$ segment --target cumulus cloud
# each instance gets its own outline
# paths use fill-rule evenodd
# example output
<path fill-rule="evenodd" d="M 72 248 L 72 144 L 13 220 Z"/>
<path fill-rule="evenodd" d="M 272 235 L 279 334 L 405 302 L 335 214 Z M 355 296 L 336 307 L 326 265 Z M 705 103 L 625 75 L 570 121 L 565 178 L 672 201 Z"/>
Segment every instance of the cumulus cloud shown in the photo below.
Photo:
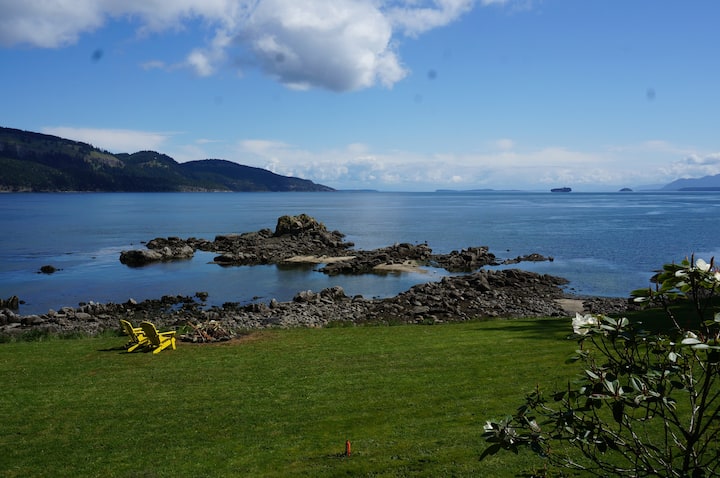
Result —
<path fill-rule="evenodd" d="M 706 176 L 710 176 L 720 174 L 720 153 L 706 154 L 708 155 L 691 154 L 679 160 L 674 162 L 662 170 L 669 178 L 694 178 Z"/>
<path fill-rule="evenodd" d="M 167 133 L 151 132 L 120 129 L 101 129 L 58 126 L 56 127 L 46 127 L 42 129 L 43 133 L 87 143 L 99 148 L 116 153 L 131 153 L 146 150 L 159 150 L 174 133 Z"/>
<path fill-rule="evenodd" d="M 455 21 L 477 5 L 486 6 L 508 3 L 512 0 L 257 0 L 64 0 L 0 0 L 0 44 L 7 47 L 20 44 L 38 47 L 62 47 L 75 43 L 82 34 L 96 30 L 113 20 L 136 22 L 140 34 L 171 29 L 182 30 L 193 20 L 212 32 L 209 43 L 197 46 L 186 53 L 184 65 L 202 76 L 212 75 L 221 68 L 241 64 L 245 67 L 256 67 L 290 88 L 305 89 L 316 87 L 337 91 L 349 91 L 380 85 L 390 87 L 408 75 L 409 71 L 403 64 L 398 52 L 399 36 L 413 37 Z M 143 64 L 147 68 L 167 65 L 167 59 L 154 59 Z"/>
<path fill-rule="evenodd" d="M 4 46 L 11 46 L 17 44 L 27 44 L 40 47 L 59 47 L 68 45 L 76 42 L 80 34 L 97 29 L 104 23 L 104 15 L 101 6 L 92 0 L 58 0 L 49 2 L 43 1 L 28 1 L 0 0 L 0 44 Z"/>
<path fill-rule="evenodd" d="M 558 146 L 539 147 L 520 149 L 513 140 L 502 138 L 488 144 L 487 150 L 476 152 L 446 152 L 430 154 L 408 151 L 377 151 L 367 144 L 353 143 L 339 149 L 311 150 L 279 141 L 257 139 L 242 141 L 230 157 L 240 163 L 263 167 L 279 174 L 301 177 L 342 189 L 414 190 L 423 191 L 441 188 L 462 189 L 490 188 L 495 189 L 547 189 L 560 186 L 570 186 L 576 189 L 596 190 L 600 189 L 615 190 L 620 187 L 667 183 L 688 172 L 694 177 L 720 172 L 720 154 L 692 155 L 678 161 L 675 153 L 658 154 L 656 150 L 646 158 L 639 159 L 633 152 L 634 161 L 628 161 L 627 151 L 636 147 L 606 148 L 595 151 L 584 151 Z M 673 151 L 679 148 L 666 143 L 662 149 Z M 650 151 L 661 143 L 647 144 Z"/>
<path fill-rule="evenodd" d="M 293 88 L 305 89 L 317 84 L 334 91 L 354 90 L 369 87 L 379 83 L 389 87 L 407 74 L 392 46 L 392 26 L 386 17 L 372 2 L 352 0 L 306 0 L 298 2 L 286 2 L 282 0 L 264 0 L 258 4 L 249 17 L 240 35 L 242 41 L 253 53 L 261 69 L 281 82 Z"/>

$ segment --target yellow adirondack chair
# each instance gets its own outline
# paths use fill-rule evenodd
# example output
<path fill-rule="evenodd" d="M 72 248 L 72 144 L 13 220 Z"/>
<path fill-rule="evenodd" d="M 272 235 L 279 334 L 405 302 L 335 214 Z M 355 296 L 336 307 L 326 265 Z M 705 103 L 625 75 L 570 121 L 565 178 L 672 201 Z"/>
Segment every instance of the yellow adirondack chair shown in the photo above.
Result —
<path fill-rule="evenodd" d="M 174 350 L 176 349 L 176 344 L 175 331 L 165 332 L 161 333 L 157 331 L 155 325 L 150 322 L 142 321 L 140 325 L 149 342 L 149 347 L 153 348 L 153 354 L 157 354 L 169 346 Z"/>
<path fill-rule="evenodd" d="M 123 330 L 130 338 L 128 342 L 125 346 L 127 352 L 131 352 L 141 347 L 149 345 L 149 342 L 142 328 L 138 327 L 133 327 L 131 323 L 121 318 L 119 321 Z"/>

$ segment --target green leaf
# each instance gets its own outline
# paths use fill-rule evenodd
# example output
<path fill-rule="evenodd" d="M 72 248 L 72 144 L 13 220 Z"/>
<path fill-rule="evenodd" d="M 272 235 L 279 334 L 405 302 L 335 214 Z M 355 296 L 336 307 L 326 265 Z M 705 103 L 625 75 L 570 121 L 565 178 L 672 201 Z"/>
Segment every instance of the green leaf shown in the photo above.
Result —
<path fill-rule="evenodd" d="M 674 380 L 670 382 L 673 387 L 677 389 L 684 389 L 685 387 L 685 385 L 683 383 L 679 381 Z"/>
<path fill-rule="evenodd" d="M 642 289 L 638 289 L 634 290 L 629 294 L 633 297 L 640 298 L 646 298 L 652 295 L 652 289 L 648 288 L 644 288 Z"/>
<path fill-rule="evenodd" d="M 612 407 L 613 417 L 618 424 L 622 424 L 623 420 L 624 410 L 624 403 L 621 401 L 617 401 L 613 403 Z"/>

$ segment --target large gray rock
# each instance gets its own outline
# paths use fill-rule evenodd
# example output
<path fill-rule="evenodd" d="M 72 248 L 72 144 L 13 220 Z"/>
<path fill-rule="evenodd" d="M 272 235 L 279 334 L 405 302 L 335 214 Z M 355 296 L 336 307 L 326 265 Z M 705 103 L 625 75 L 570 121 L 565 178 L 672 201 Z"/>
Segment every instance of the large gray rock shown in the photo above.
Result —
<path fill-rule="evenodd" d="M 156 238 L 149 242 L 146 249 L 122 251 L 120 255 L 120 262 L 129 266 L 142 266 L 154 262 L 180 260 L 191 259 L 194 255 L 194 248 L 178 238 L 172 238 L 164 239 Z"/>

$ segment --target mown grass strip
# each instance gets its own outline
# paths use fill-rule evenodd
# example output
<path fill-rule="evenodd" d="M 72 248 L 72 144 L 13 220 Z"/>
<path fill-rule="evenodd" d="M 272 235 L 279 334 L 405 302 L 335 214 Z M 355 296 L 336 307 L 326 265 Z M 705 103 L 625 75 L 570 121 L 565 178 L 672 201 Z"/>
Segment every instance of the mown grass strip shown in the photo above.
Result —
<path fill-rule="evenodd" d="M 278 476 L 511 476 L 543 465 L 532 455 L 492 457 L 480 463 L 478 459 L 485 445 L 481 437 L 484 420 L 511 412 L 538 381 L 547 387 L 562 386 L 578 369 L 563 362 L 575 345 L 564 339 L 570 331 L 569 319 L 529 320 L 502 320 L 445 325 L 277 330 L 257 332 L 240 342 L 211 345 L 179 344 L 178 350 L 152 354 L 126 354 L 114 349 L 124 343 L 123 337 L 9 343 L 0 345 L 0 385 L 3 391 L 0 401 L 1 476 Z M 352 441 L 352 456 L 344 456 L 345 439 Z"/>

